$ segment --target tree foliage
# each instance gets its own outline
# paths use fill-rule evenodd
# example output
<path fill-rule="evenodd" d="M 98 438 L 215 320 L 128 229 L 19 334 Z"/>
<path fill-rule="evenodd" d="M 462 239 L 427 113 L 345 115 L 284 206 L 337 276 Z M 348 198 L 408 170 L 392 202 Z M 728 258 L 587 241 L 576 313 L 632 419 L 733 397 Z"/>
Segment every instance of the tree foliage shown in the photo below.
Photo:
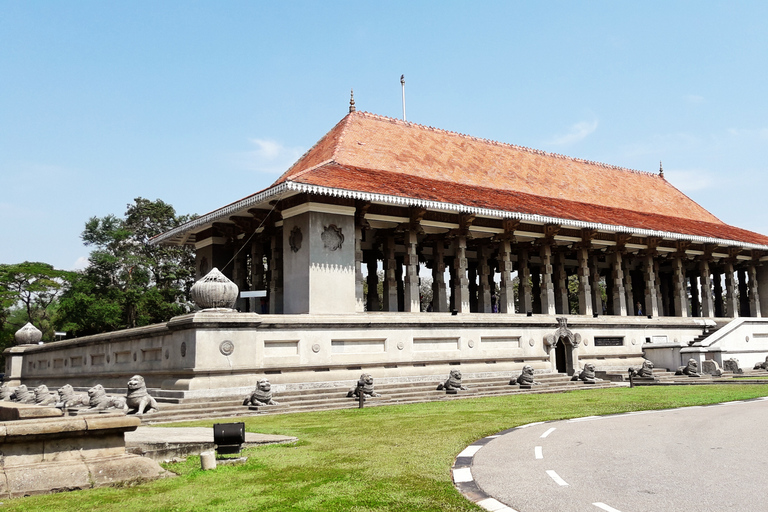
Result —
<path fill-rule="evenodd" d="M 194 282 L 194 254 L 190 248 L 149 245 L 151 237 L 178 226 L 191 218 L 186 215 L 178 216 L 172 206 L 160 200 L 152 201 L 137 197 L 132 204 L 128 204 L 123 219 L 111 214 L 101 218 L 93 217 L 87 221 L 81 236 L 86 246 L 92 247 L 88 267 L 74 278 L 68 291 L 61 298 L 59 311 L 62 328 L 76 335 L 85 335 L 157 323 L 191 310 L 188 299 L 189 290 Z"/>

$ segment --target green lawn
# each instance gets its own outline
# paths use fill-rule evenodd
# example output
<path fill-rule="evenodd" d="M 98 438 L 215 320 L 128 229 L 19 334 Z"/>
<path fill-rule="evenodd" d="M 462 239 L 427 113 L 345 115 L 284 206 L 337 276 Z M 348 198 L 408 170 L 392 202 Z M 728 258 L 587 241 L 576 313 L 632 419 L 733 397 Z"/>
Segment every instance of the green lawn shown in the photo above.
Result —
<path fill-rule="evenodd" d="M 256 510 L 273 511 L 482 511 L 456 492 L 451 482 L 450 468 L 454 458 L 467 445 L 480 438 L 514 426 L 533 422 L 630 411 L 707 404 L 768 395 L 768 384 L 749 386 L 692 386 L 619 388 L 540 395 L 520 395 L 322 412 L 253 417 L 244 420 L 248 431 L 296 436 L 301 440 L 296 444 L 266 446 L 247 450 L 248 462 L 240 466 L 220 467 L 215 471 L 199 471 L 199 458 L 193 456 L 184 463 L 168 465 L 179 477 L 129 487 L 100 489 L 3 501 L 2 509 L 15 510 L 78 511 L 89 510 L 118 511 Z M 191 426 L 212 426 L 214 420 L 184 424 Z"/>

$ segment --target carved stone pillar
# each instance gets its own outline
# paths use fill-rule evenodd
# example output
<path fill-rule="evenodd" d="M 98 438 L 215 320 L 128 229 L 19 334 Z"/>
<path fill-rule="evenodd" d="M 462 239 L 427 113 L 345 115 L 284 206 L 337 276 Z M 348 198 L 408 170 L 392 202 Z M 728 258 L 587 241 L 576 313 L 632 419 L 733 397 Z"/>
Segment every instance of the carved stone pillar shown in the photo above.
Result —
<path fill-rule="evenodd" d="M 685 271 L 682 258 L 679 256 L 675 256 L 673 263 L 673 269 L 674 273 L 673 280 L 673 291 L 676 316 L 683 317 L 688 317 L 688 304 Z"/>
<path fill-rule="evenodd" d="M 404 260 L 403 256 L 396 256 L 396 263 L 395 272 L 397 288 L 397 311 L 404 311 L 405 297 L 404 275 L 403 274 Z"/>
<path fill-rule="evenodd" d="M 658 314 L 660 316 L 665 316 L 664 297 L 661 290 L 661 284 L 662 280 L 661 275 L 659 270 L 660 266 L 659 258 L 657 256 L 654 260 L 654 265 L 655 287 L 657 300 Z"/>
<path fill-rule="evenodd" d="M 628 316 L 635 316 L 636 314 L 633 292 L 632 280 L 630 264 L 631 264 L 630 256 L 625 254 L 623 258 L 624 272 L 623 270 L 624 278 L 625 302 Z"/>
<path fill-rule="evenodd" d="M 270 314 L 283 314 L 283 271 L 282 264 L 283 260 L 282 253 L 283 241 L 282 230 L 278 228 L 271 238 L 271 249 L 269 267 L 269 310 Z"/>
<path fill-rule="evenodd" d="M 541 267 L 541 290 L 540 294 L 541 310 L 542 314 L 552 315 L 556 314 L 554 288 L 552 280 L 552 262 L 551 245 L 548 243 L 543 243 L 540 249 Z"/>
<path fill-rule="evenodd" d="M 518 257 L 518 261 L 519 267 L 518 272 L 518 276 L 520 280 L 519 286 L 520 306 L 523 313 L 533 312 L 532 289 L 532 284 L 529 260 L 528 247 L 522 247 L 519 252 Z"/>
<path fill-rule="evenodd" d="M 417 243 L 418 245 L 417 233 L 413 230 L 409 230 L 405 235 L 406 248 L 405 265 L 406 273 L 405 278 L 404 301 L 404 310 L 407 312 L 421 312 L 421 307 L 419 281 L 419 265 L 417 251 Z"/>
<path fill-rule="evenodd" d="M 470 310 L 472 312 L 478 312 L 478 299 L 477 294 L 478 288 L 477 277 L 478 275 L 476 262 L 468 262 L 468 266 L 467 270 L 468 274 L 468 287 Z"/>
<path fill-rule="evenodd" d="M 355 308 L 356 312 L 365 312 L 365 297 L 364 290 L 365 278 L 362 272 L 363 260 L 362 240 L 363 234 L 363 228 L 360 224 L 356 224 L 355 229 L 355 250 L 354 254 L 355 276 Z"/>
<path fill-rule="evenodd" d="M 372 250 L 366 259 L 367 271 L 368 271 L 367 280 L 368 287 L 367 304 L 367 311 L 381 311 L 381 305 L 378 293 L 378 283 L 379 283 L 377 271 L 377 260 Z"/>
<path fill-rule="evenodd" d="M 591 283 L 590 285 L 593 299 L 592 301 L 593 313 L 603 314 L 603 308 L 602 297 L 600 289 L 600 278 L 601 278 L 598 265 L 598 257 L 595 253 L 591 258 L 591 262 L 592 264 L 590 270 Z"/>
<path fill-rule="evenodd" d="M 445 250 L 443 242 L 439 242 L 434 245 L 432 274 L 433 282 L 433 301 L 432 303 L 433 311 L 440 312 L 448 312 L 449 308 L 447 296 L 447 290 L 445 280 Z"/>
<path fill-rule="evenodd" d="M 724 317 L 724 303 L 723 299 L 722 278 L 720 270 L 712 270 L 712 278 L 714 290 L 714 313 L 715 317 Z"/>
<path fill-rule="evenodd" d="M 500 285 L 499 308 L 499 313 L 515 313 L 512 277 L 512 268 L 510 244 L 510 240 L 501 240 L 499 247 L 499 257 Z"/>
<path fill-rule="evenodd" d="M 627 309 L 626 296 L 624 286 L 624 273 L 622 267 L 622 253 L 618 250 L 613 253 L 612 264 L 612 277 L 613 287 L 612 291 L 613 309 L 613 315 L 622 316 L 627 316 Z"/>
<path fill-rule="evenodd" d="M 699 291 L 699 285 L 698 280 L 696 274 L 689 277 L 691 300 L 690 298 L 691 306 L 691 314 L 693 317 L 697 317 L 701 316 L 700 306 Z"/>
<path fill-rule="evenodd" d="M 570 314 L 570 306 L 568 296 L 568 278 L 565 266 L 565 253 L 562 251 L 558 251 L 555 259 L 556 263 L 554 268 L 555 300 L 557 314 Z"/>
<path fill-rule="evenodd" d="M 466 236 L 461 235 L 454 238 L 454 247 L 455 255 L 453 264 L 455 279 L 452 295 L 454 298 L 454 309 L 461 313 L 467 313 L 470 311 L 469 304 L 469 293 L 467 273 L 466 242 Z"/>
<path fill-rule="evenodd" d="M 654 256 L 651 254 L 645 254 L 643 262 L 643 270 L 645 287 L 644 292 L 644 313 L 647 315 L 658 316 L 658 298 L 656 286 L 656 276 L 654 264 Z"/>
<path fill-rule="evenodd" d="M 265 275 L 265 271 L 263 259 L 263 243 L 257 234 L 251 245 L 251 280 L 252 290 L 265 290 L 265 284 L 264 279 Z M 250 300 L 249 312 L 262 313 L 261 304 L 262 298 L 256 297 Z"/>
<path fill-rule="evenodd" d="M 748 290 L 749 300 L 750 316 L 756 318 L 761 317 L 761 311 L 759 294 L 758 289 L 757 269 L 755 263 L 750 263 L 748 270 L 749 277 Z"/>
<path fill-rule="evenodd" d="M 746 276 L 747 274 L 744 269 L 740 269 L 737 271 L 738 279 L 739 301 L 739 316 L 743 316 L 745 317 L 749 316 L 749 304 L 747 280 Z"/>
<path fill-rule="evenodd" d="M 492 313 L 491 290 L 491 282 L 492 284 L 491 270 L 488 262 L 490 255 L 490 246 L 484 245 L 478 249 L 478 269 L 479 279 L 478 302 L 478 312 L 485 313 Z"/>
<path fill-rule="evenodd" d="M 700 279 L 701 285 L 701 301 L 702 317 L 711 317 L 715 316 L 715 308 L 713 299 L 712 282 L 710 271 L 709 262 L 705 260 L 699 262 Z"/>
<path fill-rule="evenodd" d="M 588 248 L 579 246 L 576 250 L 577 254 L 578 268 L 579 294 L 579 314 L 584 315 L 592 315 L 593 311 L 592 306 L 592 291 L 589 283 L 590 277 Z"/>
<path fill-rule="evenodd" d="M 383 310 L 393 312 L 398 311 L 397 276 L 396 268 L 397 264 L 395 253 L 395 240 L 393 235 L 387 235 L 384 245 L 384 272 L 383 295 Z"/>
<path fill-rule="evenodd" d="M 735 278 L 735 270 L 732 262 L 725 262 L 725 269 L 726 300 L 725 304 L 727 316 L 734 318 L 738 317 L 740 313 L 739 304 L 737 293 L 737 286 Z"/>

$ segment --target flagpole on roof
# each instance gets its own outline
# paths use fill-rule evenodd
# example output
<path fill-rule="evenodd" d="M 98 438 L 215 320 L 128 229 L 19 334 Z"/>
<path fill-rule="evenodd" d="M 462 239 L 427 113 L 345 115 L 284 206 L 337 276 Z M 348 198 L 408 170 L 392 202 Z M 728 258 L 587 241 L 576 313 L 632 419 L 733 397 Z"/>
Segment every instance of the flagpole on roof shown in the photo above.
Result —
<path fill-rule="evenodd" d="M 403 120 L 406 121 L 406 114 L 405 93 L 405 82 L 404 73 L 401 77 L 400 81 L 402 89 L 402 100 L 403 116 Z"/>

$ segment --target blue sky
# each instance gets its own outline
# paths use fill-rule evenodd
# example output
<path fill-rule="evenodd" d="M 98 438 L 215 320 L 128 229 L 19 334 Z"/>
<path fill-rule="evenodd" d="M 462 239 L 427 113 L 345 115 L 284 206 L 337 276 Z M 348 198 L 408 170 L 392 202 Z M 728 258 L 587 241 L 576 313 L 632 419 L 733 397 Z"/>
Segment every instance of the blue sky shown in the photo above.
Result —
<path fill-rule="evenodd" d="M 385 2 L 194 2 L 0 1 L 0 264 L 42 260 L 64 270 L 82 266 L 89 252 L 79 238 L 88 217 L 122 213 L 134 197 L 165 200 L 182 213 L 204 213 L 266 187 L 347 113 L 350 88 L 354 88 L 357 109 L 394 117 L 402 117 L 400 74 L 406 74 L 407 120 L 476 136 L 656 173 L 661 159 L 668 180 L 725 222 L 768 235 L 768 217 L 764 208 L 768 179 L 768 65 L 768 2 L 512 2 L 391 1 Z"/>

